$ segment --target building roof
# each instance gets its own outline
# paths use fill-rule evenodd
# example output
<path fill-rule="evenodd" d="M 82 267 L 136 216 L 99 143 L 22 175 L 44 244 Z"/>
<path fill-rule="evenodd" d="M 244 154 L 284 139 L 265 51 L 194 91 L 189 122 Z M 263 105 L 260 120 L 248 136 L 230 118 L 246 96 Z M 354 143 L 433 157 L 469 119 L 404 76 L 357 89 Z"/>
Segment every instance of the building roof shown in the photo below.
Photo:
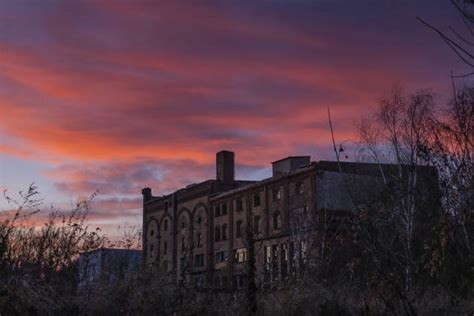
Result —
<path fill-rule="evenodd" d="M 310 156 L 306 155 L 304 156 L 289 156 L 272 162 L 272 164 L 274 164 L 285 160 L 292 159 L 296 159 L 294 158 L 299 159 L 297 158 L 306 159 L 310 159 Z"/>
<path fill-rule="evenodd" d="M 214 195 L 210 199 L 212 200 L 221 198 L 241 192 L 254 188 L 273 182 L 275 182 L 284 178 L 292 177 L 293 176 L 313 170 L 315 170 L 315 166 L 313 163 L 312 165 L 304 167 L 299 168 L 290 172 L 286 174 L 274 177 L 267 178 L 248 185 L 243 186 Z"/>

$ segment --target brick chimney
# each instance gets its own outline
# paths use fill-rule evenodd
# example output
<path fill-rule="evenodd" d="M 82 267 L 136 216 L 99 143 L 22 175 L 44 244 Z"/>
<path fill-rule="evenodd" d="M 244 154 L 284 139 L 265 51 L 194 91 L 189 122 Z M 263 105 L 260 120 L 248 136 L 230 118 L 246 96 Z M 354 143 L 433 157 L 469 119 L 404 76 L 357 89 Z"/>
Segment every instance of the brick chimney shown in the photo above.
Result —
<path fill-rule="evenodd" d="M 234 152 L 224 150 L 216 153 L 216 179 L 220 181 L 225 184 L 232 184 L 234 181 Z"/>

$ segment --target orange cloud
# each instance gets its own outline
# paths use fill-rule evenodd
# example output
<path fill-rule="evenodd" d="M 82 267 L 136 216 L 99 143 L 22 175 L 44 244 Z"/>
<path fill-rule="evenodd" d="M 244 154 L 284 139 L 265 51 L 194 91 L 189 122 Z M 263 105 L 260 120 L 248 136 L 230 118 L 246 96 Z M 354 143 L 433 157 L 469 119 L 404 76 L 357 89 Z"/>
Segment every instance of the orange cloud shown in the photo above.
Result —
<path fill-rule="evenodd" d="M 75 1 L 26 6 L 6 5 L 0 13 L 0 28 L 7 30 L 0 35 L 0 152 L 28 159 L 49 161 L 53 169 L 46 176 L 61 193 L 89 194 L 98 188 L 107 200 L 138 195 L 141 187 L 150 185 L 158 192 L 168 192 L 183 185 L 213 177 L 214 153 L 221 149 L 235 150 L 244 177 L 250 177 L 268 166 L 270 161 L 292 154 L 312 154 L 315 159 L 331 155 L 331 137 L 327 124 L 327 107 L 330 107 L 338 141 L 356 138 L 354 126 L 360 116 L 369 111 L 379 97 L 397 81 L 413 89 L 442 87 L 452 64 L 439 47 L 436 39 L 430 39 L 411 16 L 420 7 L 428 14 L 427 6 L 415 3 L 389 11 L 381 1 L 368 10 L 362 5 L 341 7 L 332 2 L 267 2 L 241 1 L 237 4 L 210 1 L 205 3 L 142 1 L 127 2 L 90 0 L 85 2 Z M 101 203 L 96 220 L 117 218 L 120 214 L 106 215 L 106 210 L 116 209 L 130 217 L 137 212 L 131 201 Z"/>

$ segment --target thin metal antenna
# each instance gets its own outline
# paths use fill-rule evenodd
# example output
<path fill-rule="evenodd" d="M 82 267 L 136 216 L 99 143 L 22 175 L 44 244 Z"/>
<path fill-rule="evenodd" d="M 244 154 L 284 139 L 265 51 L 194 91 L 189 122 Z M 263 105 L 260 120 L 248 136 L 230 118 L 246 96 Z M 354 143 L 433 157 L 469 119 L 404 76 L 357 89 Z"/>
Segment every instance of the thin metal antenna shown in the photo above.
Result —
<path fill-rule="evenodd" d="M 339 170 L 340 173 L 342 173 L 339 156 L 339 153 L 338 153 L 335 141 L 334 133 L 332 123 L 329 105 L 327 109 L 328 113 L 328 117 L 329 125 L 331 133 L 332 139 L 333 147 L 336 157 Z"/>

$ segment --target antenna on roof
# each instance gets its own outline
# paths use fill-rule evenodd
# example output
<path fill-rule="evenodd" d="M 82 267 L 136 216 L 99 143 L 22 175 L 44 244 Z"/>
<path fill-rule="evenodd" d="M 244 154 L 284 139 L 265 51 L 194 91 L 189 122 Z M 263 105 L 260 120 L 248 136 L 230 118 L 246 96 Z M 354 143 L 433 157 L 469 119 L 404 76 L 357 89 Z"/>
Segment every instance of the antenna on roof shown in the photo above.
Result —
<path fill-rule="evenodd" d="M 333 128 L 332 123 L 329 105 L 327 109 L 328 113 L 328 117 L 329 125 L 331 133 L 332 138 L 333 148 L 335 153 L 338 166 L 340 174 L 342 172 L 339 158 L 339 154 L 337 150 L 335 141 Z"/>

